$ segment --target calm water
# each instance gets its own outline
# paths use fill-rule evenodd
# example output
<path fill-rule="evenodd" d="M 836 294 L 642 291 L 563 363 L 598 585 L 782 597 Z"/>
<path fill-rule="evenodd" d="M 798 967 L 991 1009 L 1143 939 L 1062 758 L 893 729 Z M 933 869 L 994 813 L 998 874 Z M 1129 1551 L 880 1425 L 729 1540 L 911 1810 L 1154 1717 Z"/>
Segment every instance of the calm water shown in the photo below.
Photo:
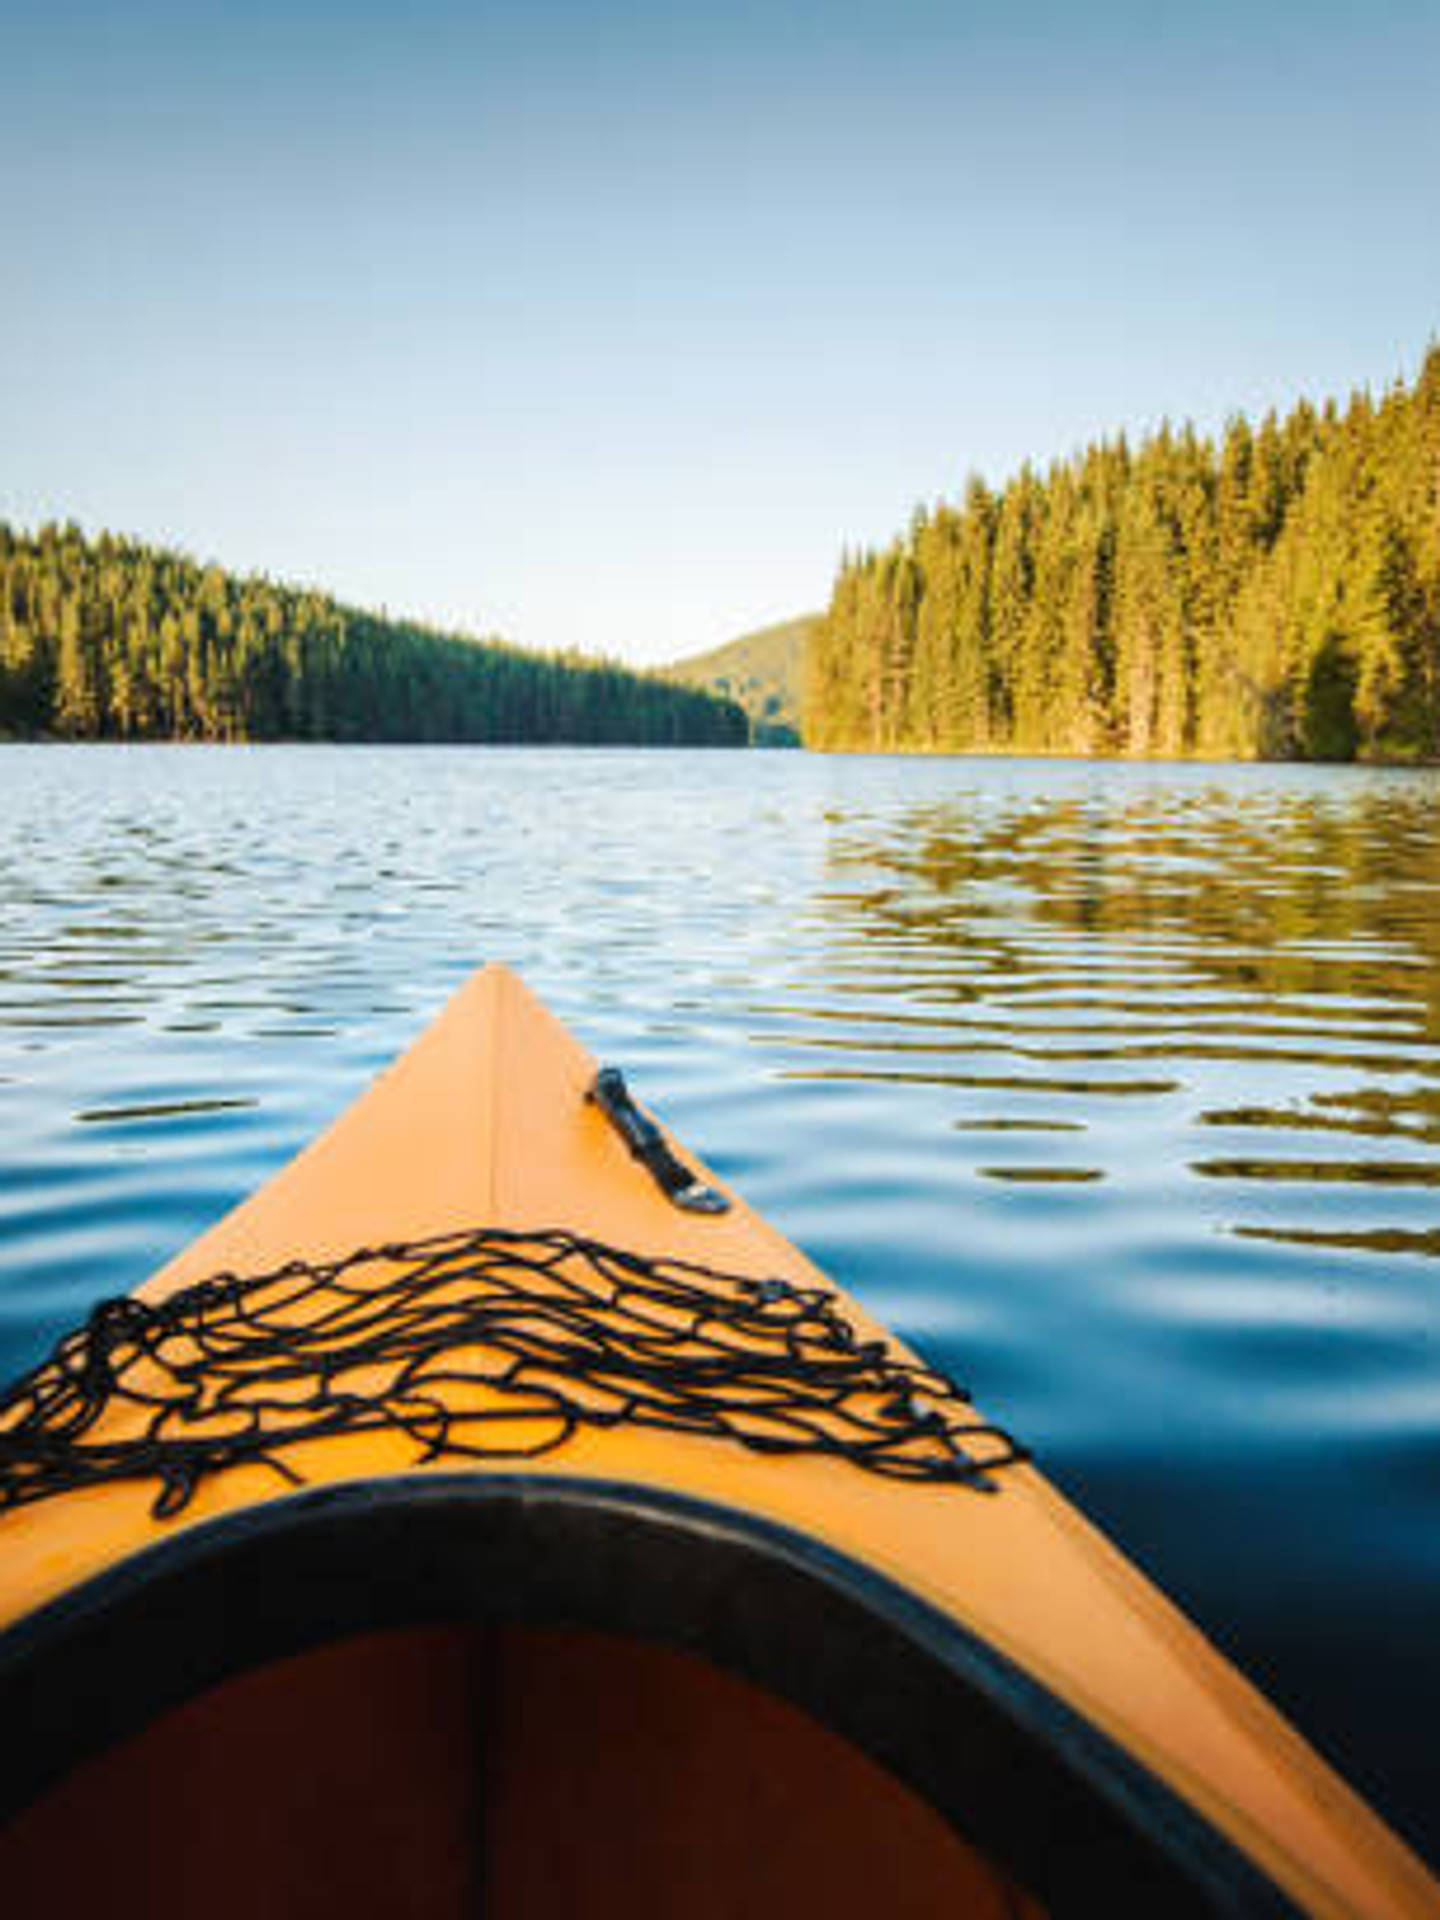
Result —
<path fill-rule="evenodd" d="M 99 1296 L 128 1287 L 286 1158 L 421 1027 L 480 959 L 506 958 L 757 1204 L 900 1330 L 960 1378 L 1432 1856 L 1440 1857 L 1440 1639 L 1440 776 L 1351 771 L 562 751 L 4 747 L 0 762 L 0 1366 L 15 1370 Z"/>

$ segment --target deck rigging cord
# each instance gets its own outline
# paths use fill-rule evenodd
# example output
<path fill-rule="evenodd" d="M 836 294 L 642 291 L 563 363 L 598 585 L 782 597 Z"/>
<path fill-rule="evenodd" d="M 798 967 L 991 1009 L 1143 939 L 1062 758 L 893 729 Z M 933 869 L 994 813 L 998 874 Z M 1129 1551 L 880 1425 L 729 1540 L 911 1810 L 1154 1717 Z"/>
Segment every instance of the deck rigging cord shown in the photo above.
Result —
<path fill-rule="evenodd" d="M 0 1395 L 0 1512 L 64 1492 L 118 1480 L 159 1479 L 155 1518 L 177 1515 L 203 1479 L 240 1463 L 264 1466 L 292 1485 L 305 1484 L 295 1446 L 335 1435 L 396 1429 L 415 1443 L 414 1461 L 537 1458 L 561 1446 L 580 1428 L 634 1425 L 729 1440 L 758 1453 L 830 1455 L 876 1475 L 994 1490 L 994 1470 L 1028 1456 L 1005 1432 L 976 1418 L 967 1393 L 942 1373 L 898 1356 L 884 1340 L 861 1339 L 828 1288 L 735 1274 L 675 1258 L 651 1258 L 566 1231 L 479 1229 L 355 1251 L 331 1262 L 294 1261 L 256 1277 L 220 1273 L 153 1302 L 130 1296 L 103 1301 L 37 1366 Z"/>

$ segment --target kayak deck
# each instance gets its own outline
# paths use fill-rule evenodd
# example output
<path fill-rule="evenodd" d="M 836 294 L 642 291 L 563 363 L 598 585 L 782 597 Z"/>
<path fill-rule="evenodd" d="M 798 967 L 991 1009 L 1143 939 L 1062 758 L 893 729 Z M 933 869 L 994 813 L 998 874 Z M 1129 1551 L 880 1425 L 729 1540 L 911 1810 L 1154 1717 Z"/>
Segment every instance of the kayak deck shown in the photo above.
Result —
<path fill-rule="evenodd" d="M 526 1545 L 485 1574 L 514 1648 L 522 1616 L 685 1645 L 805 1707 L 908 1780 L 962 1832 L 964 1799 L 986 1806 L 1002 1861 L 1022 1852 L 1038 1808 L 1019 1797 L 1043 1783 L 1065 1841 L 1040 1873 L 1057 1908 L 1091 1829 L 1099 1877 L 1125 1875 L 1114 1835 L 1132 1821 L 1140 1835 L 1130 1884 L 1190 1854 L 1196 1832 L 1217 1839 L 1192 1907 L 1373 1915 L 1440 1914 L 1440 1897 L 1423 1867 L 1174 1608 L 1031 1467 L 1007 1465 L 993 1497 L 955 1484 L 894 1482 L 820 1450 L 784 1457 L 752 1451 L 725 1436 L 621 1422 L 578 1425 L 518 1473 L 504 1460 L 415 1466 L 415 1434 L 400 1425 L 328 1434 L 286 1449 L 286 1459 L 313 1491 L 280 1501 L 276 1476 L 254 1460 L 204 1479 L 175 1521 L 154 1516 L 155 1487 L 111 1481 L 16 1509 L 0 1519 L 0 1618 L 20 1700 L 30 1671 L 56 1674 L 62 1648 L 75 1669 L 77 1595 L 113 1594 L 114 1618 L 140 1616 L 209 1554 L 230 1654 L 193 1657 L 191 1673 L 212 1683 L 241 1657 L 254 1667 L 327 1636 L 435 1622 L 473 1590 L 440 1523 L 489 1541 L 517 1528 Z M 504 968 L 476 975 L 427 1034 L 317 1143 L 140 1291 L 157 1304 L 214 1273 L 265 1274 L 292 1259 L 342 1261 L 360 1248 L 486 1229 L 575 1234 L 653 1261 L 677 1261 L 841 1298 L 800 1254 L 741 1203 L 714 1217 L 671 1206 L 585 1098 L 595 1062 Z M 376 1588 L 375 1503 L 387 1513 L 394 1552 L 435 1556 L 430 1614 L 411 1591 L 396 1622 L 331 1585 L 320 1608 L 267 1635 L 239 1616 L 235 1593 L 262 1609 L 276 1582 L 347 1578 Z M 1020 1768 L 1013 1785 L 965 1774 L 963 1728 L 996 1718 L 987 1758 Z M 902 1367 L 919 1364 L 854 1302 L 842 1300 L 846 1325 Z M 771 1635 L 758 1595 L 779 1595 L 780 1566 L 797 1629 Z M 828 1652 L 805 1648 L 805 1607 L 838 1639 Z M 112 1738 L 143 1719 L 139 1685 L 129 1721 L 117 1711 Z M 188 1699 L 181 1660 L 165 1705 Z M 904 1714 L 882 1697 L 884 1687 L 910 1688 Z M 543 1688 L 544 1658 L 532 1657 L 525 1688 Z M 676 1583 L 679 1599 L 667 1605 L 653 1583 Z"/>
<path fill-rule="evenodd" d="M 204 1478 L 251 1462 L 290 1486 L 302 1484 L 306 1447 L 342 1435 L 395 1431 L 411 1437 L 415 1463 L 534 1461 L 565 1446 L 579 1430 L 636 1426 L 725 1440 L 767 1456 L 822 1455 L 884 1477 L 996 1490 L 998 1471 L 1023 1457 L 1010 1438 L 976 1416 L 966 1395 L 940 1374 L 897 1355 L 885 1342 L 862 1340 L 829 1290 L 640 1255 L 563 1231 L 483 1228 L 362 1250 L 320 1264 L 294 1259 L 262 1276 L 218 1275 L 151 1300 L 102 1302 L 48 1359 L 0 1398 L 0 1511 L 123 1479 L 159 1483 L 155 1517 L 179 1514 Z"/>

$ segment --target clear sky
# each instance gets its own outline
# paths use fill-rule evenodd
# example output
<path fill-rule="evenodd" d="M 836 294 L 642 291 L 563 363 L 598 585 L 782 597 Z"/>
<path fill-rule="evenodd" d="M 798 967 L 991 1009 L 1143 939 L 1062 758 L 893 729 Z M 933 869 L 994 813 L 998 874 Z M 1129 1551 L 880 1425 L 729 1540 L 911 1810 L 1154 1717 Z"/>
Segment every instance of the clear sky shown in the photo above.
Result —
<path fill-rule="evenodd" d="M 955 495 L 972 469 L 994 480 L 1116 429 L 1224 417 L 1411 375 L 1440 326 L 1440 0 L 1026 0 L 383 0 L 0 0 L 0 515 L 26 523 L 69 516 L 473 631 L 663 661 L 824 602 L 842 548 L 889 539 L 920 501 Z"/>

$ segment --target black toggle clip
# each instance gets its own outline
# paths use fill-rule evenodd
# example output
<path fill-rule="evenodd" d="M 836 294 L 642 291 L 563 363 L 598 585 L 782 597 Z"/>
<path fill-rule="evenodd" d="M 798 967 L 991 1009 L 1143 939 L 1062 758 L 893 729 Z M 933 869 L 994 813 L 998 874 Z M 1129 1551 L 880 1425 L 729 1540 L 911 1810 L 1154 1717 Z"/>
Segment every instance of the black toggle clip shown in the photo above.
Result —
<path fill-rule="evenodd" d="M 703 1182 L 670 1151 L 657 1125 L 635 1104 L 620 1069 L 606 1065 L 598 1070 L 586 1097 L 598 1106 L 624 1141 L 632 1157 L 644 1165 L 669 1200 L 686 1211 L 717 1215 L 728 1211 L 731 1203 L 723 1194 Z"/>

